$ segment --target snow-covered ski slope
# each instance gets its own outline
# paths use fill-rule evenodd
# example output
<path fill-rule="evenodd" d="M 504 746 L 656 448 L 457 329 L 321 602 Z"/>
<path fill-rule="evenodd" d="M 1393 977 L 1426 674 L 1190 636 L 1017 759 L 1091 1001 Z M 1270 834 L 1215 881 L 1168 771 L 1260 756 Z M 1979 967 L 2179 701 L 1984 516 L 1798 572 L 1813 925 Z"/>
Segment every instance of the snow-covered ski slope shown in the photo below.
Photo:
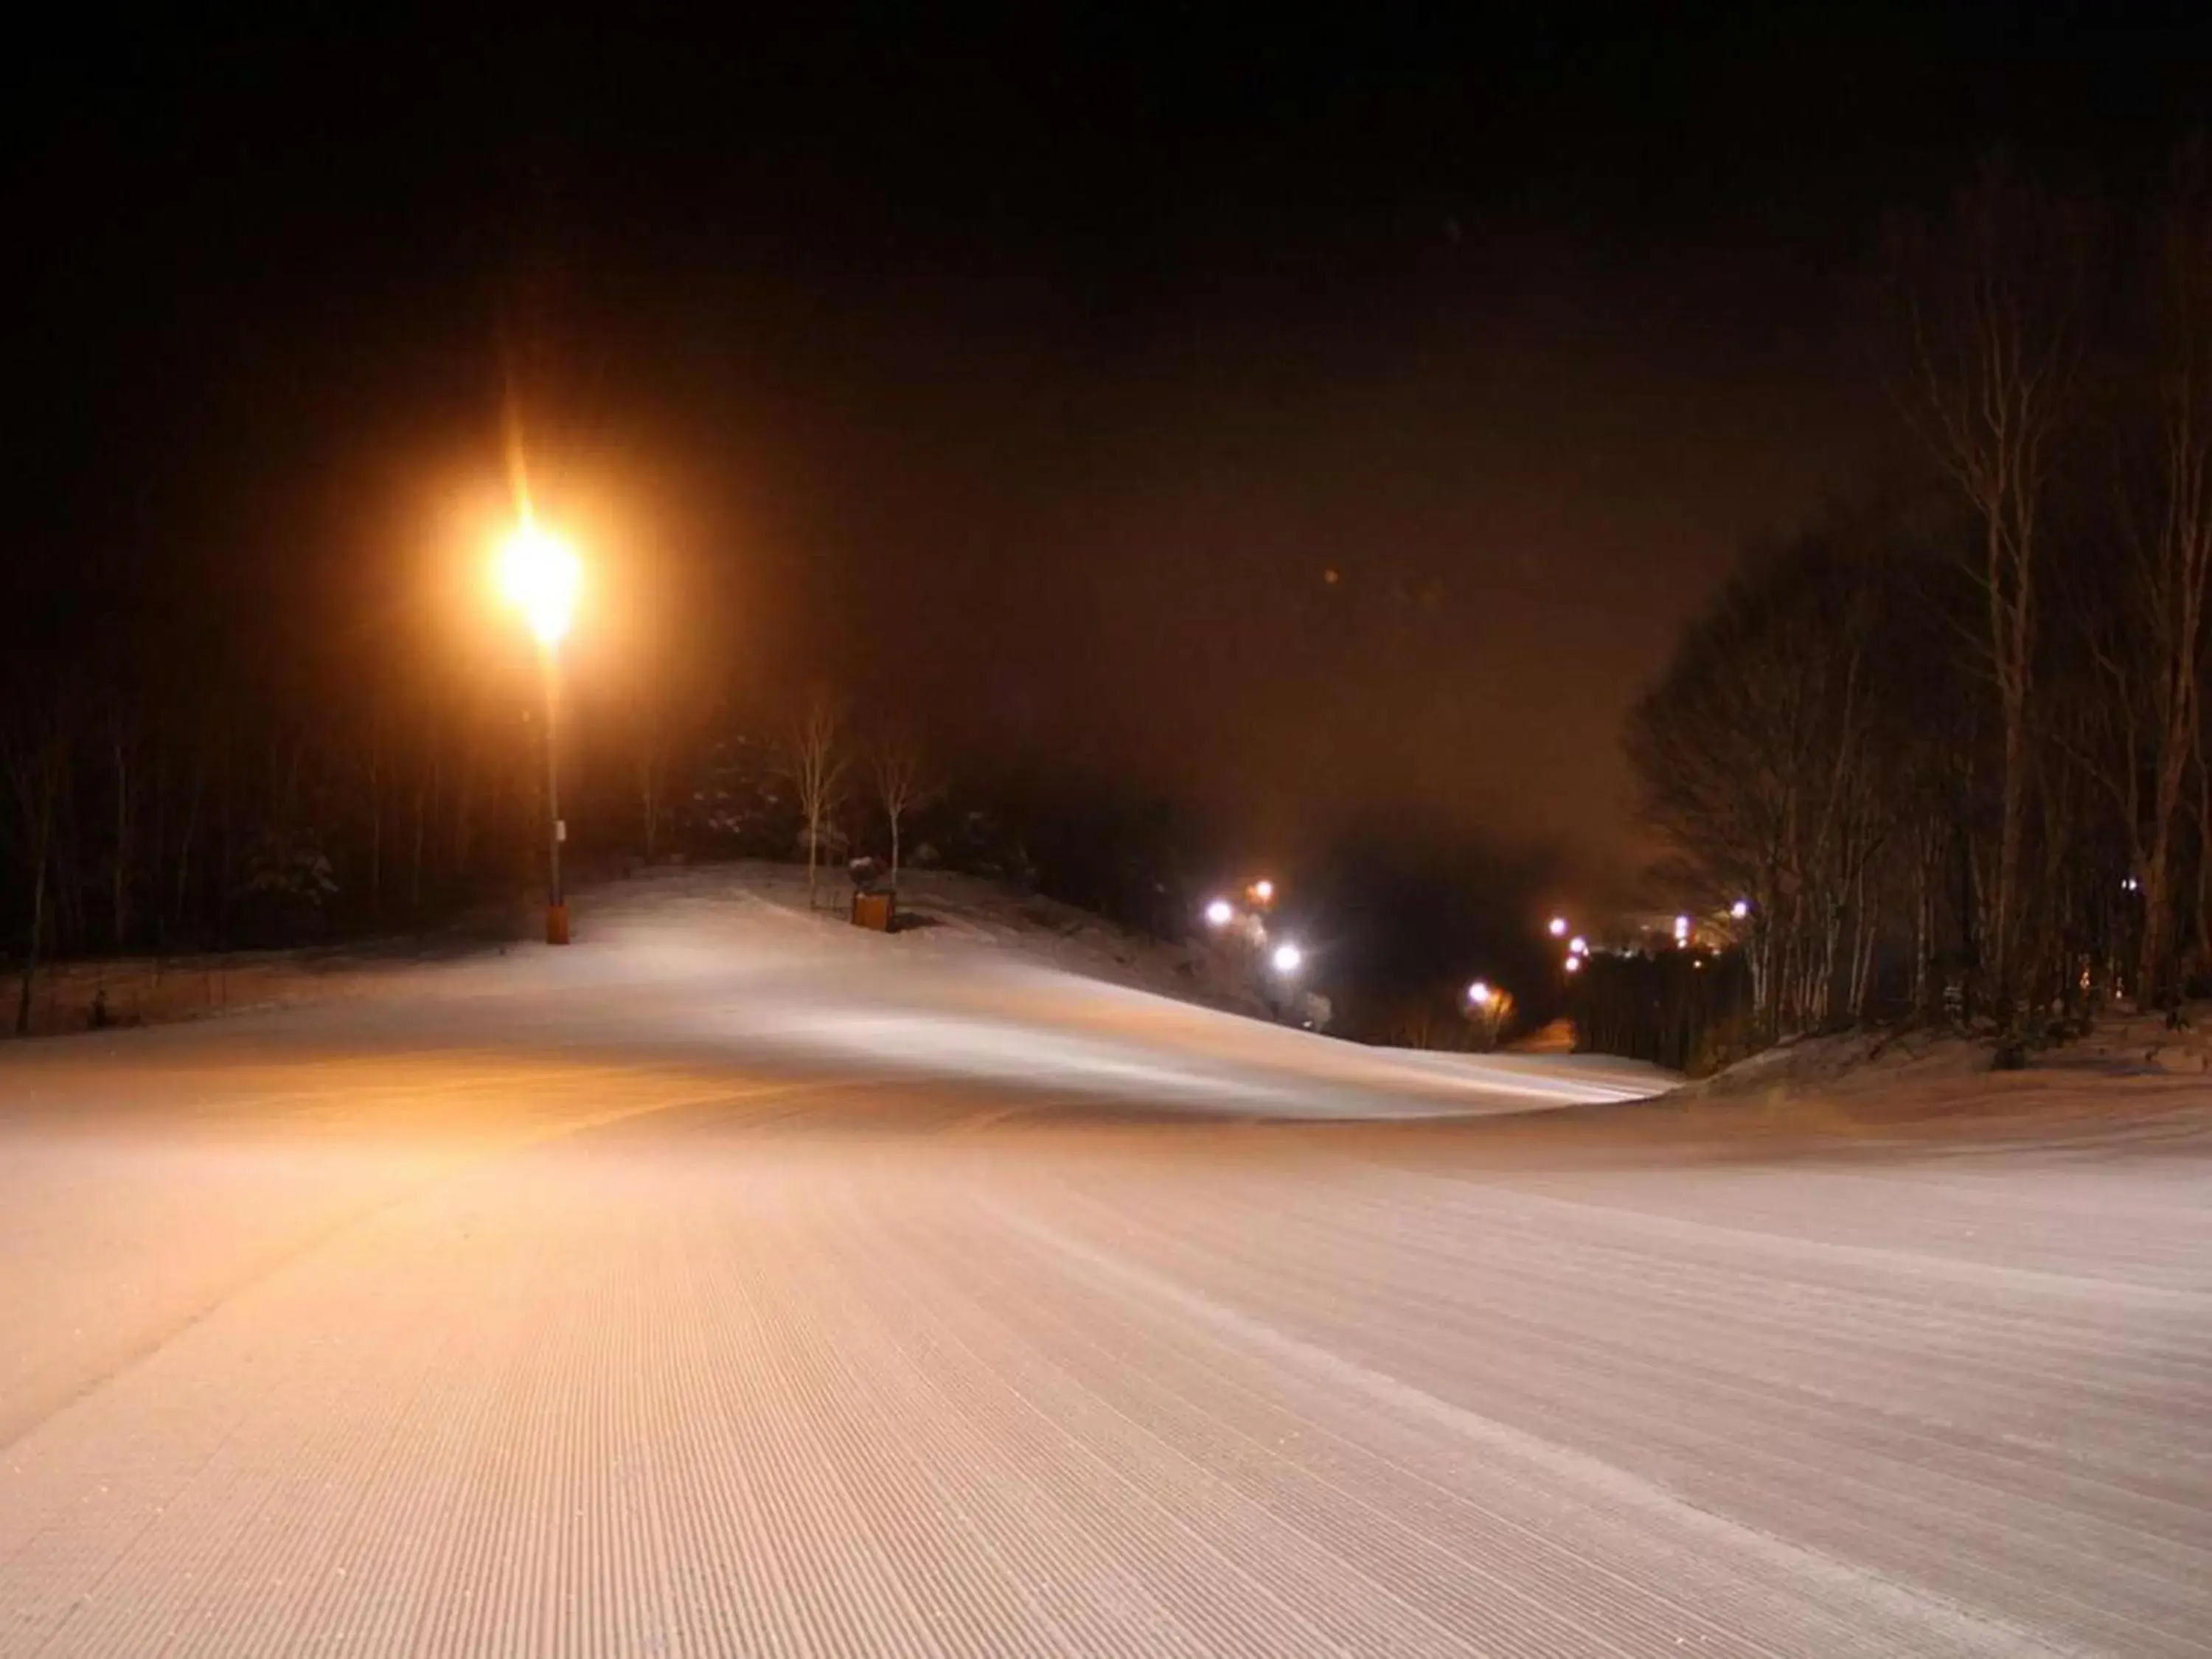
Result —
<path fill-rule="evenodd" d="M 579 945 L 373 975 L 353 994 L 271 1014 L 0 1048 L 0 1654 L 2187 1654 L 2212 1652 L 2212 1138 L 2187 1084 L 2114 1081 L 2109 1102 L 1992 1079 L 1995 1119 L 1800 1133 L 1767 1108 L 1618 1104 L 1657 1079 L 1569 1061 L 1446 1062 L 1359 1051 L 1074 976 L 1006 939 L 855 936 L 690 883 L 581 908 Z"/>

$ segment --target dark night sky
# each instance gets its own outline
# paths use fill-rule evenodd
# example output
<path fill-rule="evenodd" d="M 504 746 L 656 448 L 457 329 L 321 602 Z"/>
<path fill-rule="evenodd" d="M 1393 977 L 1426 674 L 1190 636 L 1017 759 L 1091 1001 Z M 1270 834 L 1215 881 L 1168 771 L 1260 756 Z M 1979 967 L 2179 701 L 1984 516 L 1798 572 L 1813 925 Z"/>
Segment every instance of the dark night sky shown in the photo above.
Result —
<path fill-rule="evenodd" d="M 1633 862 L 1615 728 L 1622 708 L 1748 535 L 1804 515 L 1881 461 L 1893 435 L 1843 316 L 1886 208 L 1934 203 L 1986 143 L 2127 187 L 2201 116 L 2203 40 L 1985 8 L 1910 35 L 1734 38 L 1687 27 L 1499 31 L 1474 12 L 1449 27 L 1397 10 L 1297 26 L 1288 11 L 1050 13 L 1036 7 L 987 27 L 859 18 L 793 33 L 740 22 L 515 40 L 445 26 L 289 37 L 118 35 L 15 73 L 9 150 L 12 566 L 17 592 L 120 603 L 209 590 L 240 595 L 290 628 L 334 592 L 376 592 L 466 545 L 471 506 L 497 488 L 501 375 L 520 386 L 544 492 L 624 562 L 668 653 L 685 642 L 757 681 L 825 676 L 876 708 L 905 698 L 968 763 L 1098 774 L 1208 806 L 1248 842 L 1295 854 L 1363 812 L 1560 847 L 1594 884 Z"/>

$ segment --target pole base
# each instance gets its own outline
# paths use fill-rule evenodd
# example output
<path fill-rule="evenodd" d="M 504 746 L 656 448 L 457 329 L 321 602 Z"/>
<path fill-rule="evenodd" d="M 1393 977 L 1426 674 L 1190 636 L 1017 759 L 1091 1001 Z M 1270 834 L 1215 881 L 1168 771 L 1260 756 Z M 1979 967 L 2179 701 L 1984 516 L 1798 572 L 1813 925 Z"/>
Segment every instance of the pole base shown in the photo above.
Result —
<path fill-rule="evenodd" d="M 546 915 L 546 942 L 552 945 L 568 945 L 570 942 L 570 933 L 568 907 L 564 902 L 548 905 Z"/>

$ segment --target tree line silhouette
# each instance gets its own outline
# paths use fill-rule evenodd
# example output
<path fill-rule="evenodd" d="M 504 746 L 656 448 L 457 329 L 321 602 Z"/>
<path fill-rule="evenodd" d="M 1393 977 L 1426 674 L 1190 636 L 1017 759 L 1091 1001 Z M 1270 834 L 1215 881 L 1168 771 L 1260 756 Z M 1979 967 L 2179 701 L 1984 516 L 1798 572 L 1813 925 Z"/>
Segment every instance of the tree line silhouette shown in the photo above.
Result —
<path fill-rule="evenodd" d="M 2113 996 L 2170 1006 L 2212 969 L 2212 757 L 2206 753 L 2207 588 L 2212 575 L 2212 175 L 2200 144 L 2181 154 L 2155 203 L 2130 210 L 2062 193 L 1991 161 L 1939 216 L 1897 222 L 1888 236 L 1879 295 L 1887 386 L 1925 466 L 1831 510 L 1802 532 L 1752 548 L 1631 714 L 1626 740 L 1648 817 L 1673 850 L 1664 872 L 1678 894 L 1749 897 L 1741 1019 L 1758 1040 L 1883 1016 L 1988 1021 L 2017 1041 L 2087 1017 Z"/>

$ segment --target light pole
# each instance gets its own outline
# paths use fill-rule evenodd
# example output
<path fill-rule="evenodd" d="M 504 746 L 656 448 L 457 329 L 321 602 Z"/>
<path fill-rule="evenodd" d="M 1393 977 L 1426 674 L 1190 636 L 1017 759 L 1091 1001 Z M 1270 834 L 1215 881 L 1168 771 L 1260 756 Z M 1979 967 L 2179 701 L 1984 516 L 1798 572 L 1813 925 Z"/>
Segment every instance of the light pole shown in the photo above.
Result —
<path fill-rule="evenodd" d="M 1468 1014 L 1486 1051 L 1495 1048 L 1504 1021 L 1511 1011 L 1514 1001 L 1509 993 L 1482 980 L 1476 980 L 1468 987 L 1466 995 Z M 1571 966 L 1576 959 L 1569 957 Z"/>
<path fill-rule="evenodd" d="M 566 945 L 570 937 L 561 870 L 561 848 L 566 835 L 558 799 L 557 734 L 560 645 L 568 632 L 582 577 L 580 561 L 566 542 L 526 519 L 507 538 L 500 556 L 499 577 L 505 596 L 521 611 L 539 644 L 544 687 L 549 835 L 549 878 L 546 934 L 548 945 Z"/>
<path fill-rule="evenodd" d="M 545 705 L 544 729 L 550 829 L 549 836 L 549 876 L 546 935 L 548 945 L 567 945 L 570 937 L 561 866 L 561 851 L 565 835 L 565 823 L 561 815 L 558 790 L 558 725 L 559 684 L 557 641 L 545 641 L 541 648 Z"/>

